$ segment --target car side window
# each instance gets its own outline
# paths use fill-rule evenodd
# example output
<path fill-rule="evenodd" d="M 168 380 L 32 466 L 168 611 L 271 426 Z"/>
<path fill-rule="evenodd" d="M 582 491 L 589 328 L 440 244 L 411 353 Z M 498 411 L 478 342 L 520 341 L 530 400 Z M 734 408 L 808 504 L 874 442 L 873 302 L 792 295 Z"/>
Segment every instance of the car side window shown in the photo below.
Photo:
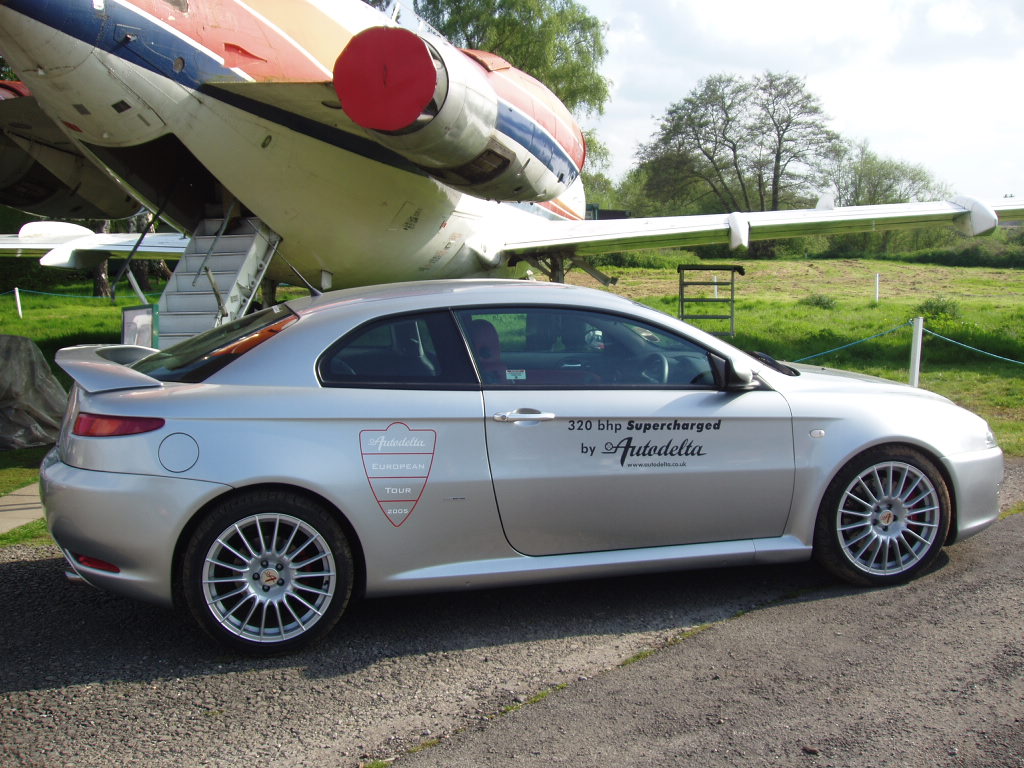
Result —
<path fill-rule="evenodd" d="M 479 386 L 461 336 L 449 311 L 414 314 L 380 319 L 357 328 L 335 343 L 322 355 L 317 364 L 317 374 L 324 387 L 458 388 Z"/>
<path fill-rule="evenodd" d="M 461 310 L 456 312 L 484 386 L 563 388 L 604 388 L 656 386 L 714 387 L 716 380 L 708 351 L 696 343 L 669 331 L 622 316 L 591 311 L 549 307 L 516 307 Z"/>

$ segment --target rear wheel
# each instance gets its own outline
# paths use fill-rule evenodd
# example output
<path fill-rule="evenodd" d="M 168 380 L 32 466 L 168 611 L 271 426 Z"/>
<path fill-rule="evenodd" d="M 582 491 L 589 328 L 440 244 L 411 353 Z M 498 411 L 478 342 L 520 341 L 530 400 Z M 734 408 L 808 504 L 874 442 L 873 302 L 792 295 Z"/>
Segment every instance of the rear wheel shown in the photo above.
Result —
<path fill-rule="evenodd" d="M 866 452 L 846 465 L 834 479 L 827 490 L 818 513 L 814 541 L 815 558 L 826 568 L 844 580 L 861 585 L 885 585 L 907 581 L 931 563 L 939 553 L 948 533 L 951 516 L 950 496 L 944 479 L 932 461 L 915 449 L 900 447 L 882 447 Z"/>
<path fill-rule="evenodd" d="M 351 550 L 339 522 L 320 504 L 295 492 L 266 490 L 243 493 L 217 505 L 195 530 L 185 550 L 182 567 L 182 584 L 189 609 L 200 625 L 220 643 L 251 653 L 272 653 L 292 650 L 323 637 L 339 619 L 351 595 L 353 572 Z"/>

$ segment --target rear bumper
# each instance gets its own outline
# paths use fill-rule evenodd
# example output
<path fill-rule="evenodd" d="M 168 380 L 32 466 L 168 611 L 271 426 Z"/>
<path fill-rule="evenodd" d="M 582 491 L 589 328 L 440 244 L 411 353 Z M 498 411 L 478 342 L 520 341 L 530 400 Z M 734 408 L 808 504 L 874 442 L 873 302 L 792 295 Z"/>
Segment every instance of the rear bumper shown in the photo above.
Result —
<path fill-rule="evenodd" d="M 953 481 L 957 512 L 956 527 L 951 533 L 948 543 L 963 540 L 985 529 L 999 518 L 999 491 L 1003 481 L 1004 465 L 1002 452 L 998 447 L 987 450 L 958 455 L 942 459 Z"/>
<path fill-rule="evenodd" d="M 41 468 L 40 489 L 50 532 L 63 551 L 74 573 L 91 585 L 141 600 L 167 605 L 173 602 L 172 586 L 175 548 L 182 531 L 195 512 L 228 489 L 225 485 L 182 478 L 100 472 L 77 469 L 61 462 L 55 449 L 47 456 Z M 82 564 L 80 555 L 116 565 L 118 573 Z"/>

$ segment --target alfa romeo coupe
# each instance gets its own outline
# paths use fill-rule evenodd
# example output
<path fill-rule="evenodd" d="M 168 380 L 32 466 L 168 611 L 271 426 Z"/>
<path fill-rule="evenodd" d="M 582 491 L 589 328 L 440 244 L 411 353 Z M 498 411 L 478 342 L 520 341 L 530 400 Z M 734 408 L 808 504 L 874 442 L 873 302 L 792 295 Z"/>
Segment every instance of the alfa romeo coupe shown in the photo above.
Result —
<path fill-rule="evenodd" d="M 186 605 L 204 630 L 223 643 L 255 653 L 293 649 L 328 633 L 354 597 L 471 588 L 673 569 L 817 559 L 831 574 L 857 584 L 886 586 L 926 570 L 943 546 L 975 534 L 997 519 L 1003 455 L 985 421 L 935 394 L 893 382 L 750 355 L 669 316 L 607 293 L 552 283 L 465 280 L 398 284 L 340 291 L 264 309 L 164 350 L 118 345 L 65 348 L 56 360 L 75 380 L 59 443 L 44 461 L 41 485 L 49 526 L 70 564 L 69 577 L 142 600 Z"/>

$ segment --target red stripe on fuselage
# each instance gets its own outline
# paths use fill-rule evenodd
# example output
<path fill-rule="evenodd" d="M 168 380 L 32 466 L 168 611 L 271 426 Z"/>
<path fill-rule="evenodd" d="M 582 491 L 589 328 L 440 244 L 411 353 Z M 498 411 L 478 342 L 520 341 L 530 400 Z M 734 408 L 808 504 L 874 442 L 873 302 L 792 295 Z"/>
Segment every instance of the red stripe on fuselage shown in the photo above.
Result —
<path fill-rule="evenodd" d="M 569 220 L 578 221 L 583 219 L 580 215 L 563 204 L 557 198 L 554 200 L 537 203 L 538 205 L 550 211 L 558 216 Z"/>
<path fill-rule="evenodd" d="M 313 82 L 327 81 L 331 78 L 294 41 L 289 39 L 247 7 L 233 0 L 206 0 L 190 3 L 188 12 L 184 13 L 163 0 L 121 0 L 126 5 L 131 6 L 153 17 L 217 55 L 225 59 L 225 66 L 239 68 L 256 81 Z M 351 33 L 338 41 L 338 52 L 343 49 Z"/>

